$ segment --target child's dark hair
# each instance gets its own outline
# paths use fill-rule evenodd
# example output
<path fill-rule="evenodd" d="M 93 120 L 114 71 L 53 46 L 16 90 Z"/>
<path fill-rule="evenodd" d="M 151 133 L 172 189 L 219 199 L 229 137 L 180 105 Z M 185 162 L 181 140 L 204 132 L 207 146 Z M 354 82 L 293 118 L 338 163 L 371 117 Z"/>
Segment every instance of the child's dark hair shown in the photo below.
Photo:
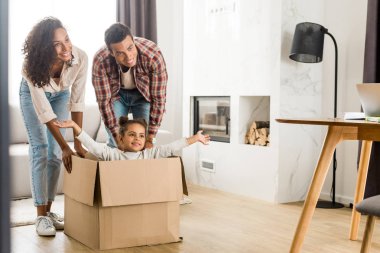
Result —
<path fill-rule="evenodd" d="M 124 134 L 127 129 L 129 125 L 134 124 L 139 124 L 144 127 L 146 133 L 147 128 L 147 124 L 145 120 L 145 119 L 140 118 L 136 119 L 129 120 L 127 116 L 121 116 L 119 119 L 119 134 L 120 136 L 124 136 Z"/>

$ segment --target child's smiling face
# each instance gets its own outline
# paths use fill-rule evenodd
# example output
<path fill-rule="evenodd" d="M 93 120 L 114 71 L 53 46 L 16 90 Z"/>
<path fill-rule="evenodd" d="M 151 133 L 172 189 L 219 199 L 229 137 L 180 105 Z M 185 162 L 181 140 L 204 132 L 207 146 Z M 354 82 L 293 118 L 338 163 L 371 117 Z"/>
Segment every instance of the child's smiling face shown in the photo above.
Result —
<path fill-rule="evenodd" d="M 122 147 L 124 151 L 135 152 L 137 152 L 143 150 L 145 145 L 146 140 L 146 136 L 145 129 L 142 125 L 137 123 L 129 124 L 125 132 L 124 136 L 120 136 L 120 142 L 123 146 Z"/>

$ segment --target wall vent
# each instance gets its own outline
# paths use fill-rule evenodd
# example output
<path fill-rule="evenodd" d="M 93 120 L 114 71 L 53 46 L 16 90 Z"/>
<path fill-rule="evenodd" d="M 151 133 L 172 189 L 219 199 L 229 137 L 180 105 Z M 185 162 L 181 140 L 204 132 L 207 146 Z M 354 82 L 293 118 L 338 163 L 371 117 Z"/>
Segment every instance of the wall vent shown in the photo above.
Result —
<path fill-rule="evenodd" d="M 212 173 L 215 173 L 215 163 L 214 161 L 206 160 L 201 160 L 201 162 L 200 166 L 201 170 Z"/>

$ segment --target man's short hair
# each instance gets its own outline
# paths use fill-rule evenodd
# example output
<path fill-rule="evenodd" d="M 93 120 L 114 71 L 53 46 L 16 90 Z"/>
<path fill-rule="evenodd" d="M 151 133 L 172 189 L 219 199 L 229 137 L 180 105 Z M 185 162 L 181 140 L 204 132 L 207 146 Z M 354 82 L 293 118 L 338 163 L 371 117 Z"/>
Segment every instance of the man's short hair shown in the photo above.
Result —
<path fill-rule="evenodd" d="M 110 48 L 111 50 L 110 46 L 111 44 L 118 43 L 122 41 L 129 35 L 133 40 L 133 36 L 131 31 L 129 27 L 123 24 L 119 23 L 116 23 L 112 25 L 105 31 L 105 42 L 109 50 Z"/>

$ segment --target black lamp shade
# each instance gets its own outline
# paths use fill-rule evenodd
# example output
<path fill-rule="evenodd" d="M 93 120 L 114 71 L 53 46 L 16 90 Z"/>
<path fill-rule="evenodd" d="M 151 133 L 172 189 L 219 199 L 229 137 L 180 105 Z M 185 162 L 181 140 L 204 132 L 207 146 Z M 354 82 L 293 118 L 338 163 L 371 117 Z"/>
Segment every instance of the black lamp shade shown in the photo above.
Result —
<path fill-rule="evenodd" d="M 327 31 L 327 29 L 320 25 L 315 23 L 305 22 L 296 25 L 295 31 L 292 44 L 291 51 L 289 57 L 293 60 L 298 62 L 309 63 L 317 63 L 322 61 L 323 57 L 324 36 Z"/>

